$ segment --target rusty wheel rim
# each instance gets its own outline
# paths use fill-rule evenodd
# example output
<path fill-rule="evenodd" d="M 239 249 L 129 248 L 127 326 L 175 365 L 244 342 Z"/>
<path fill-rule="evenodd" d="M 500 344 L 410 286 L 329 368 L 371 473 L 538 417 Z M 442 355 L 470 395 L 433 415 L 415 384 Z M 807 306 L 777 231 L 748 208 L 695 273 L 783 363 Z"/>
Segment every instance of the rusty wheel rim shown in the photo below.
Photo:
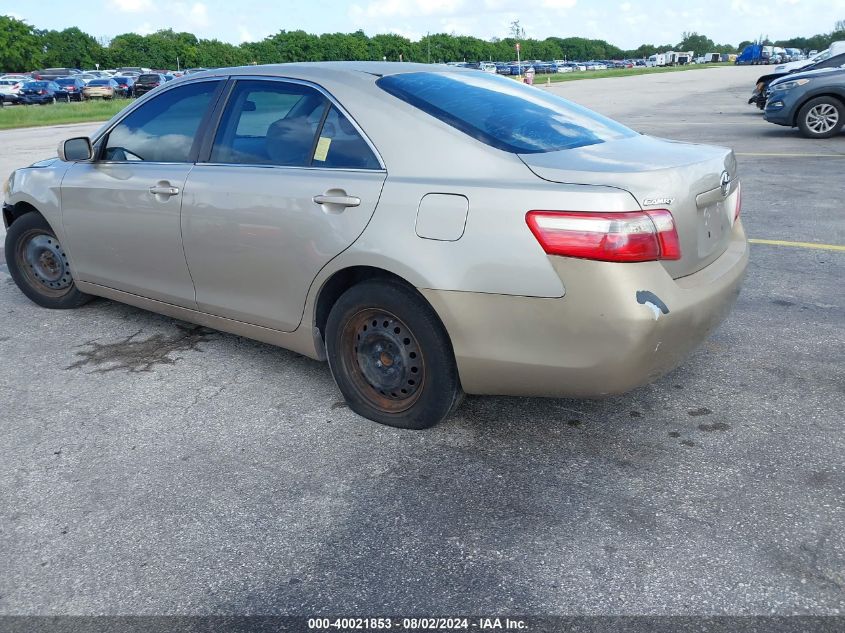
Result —
<path fill-rule="evenodd" d="M 375 408 L 387 413 L 399 413 L 408 409 L 420 398 L 425 381 L 425 362 L 419 343 L 410 328 L 394 314 L 381 309 L 366 309 L 356 313 L 347 322 L 341 334 L 341 360 L 347 376 L 351 377 L 354 388 L 362 399 Z"/>

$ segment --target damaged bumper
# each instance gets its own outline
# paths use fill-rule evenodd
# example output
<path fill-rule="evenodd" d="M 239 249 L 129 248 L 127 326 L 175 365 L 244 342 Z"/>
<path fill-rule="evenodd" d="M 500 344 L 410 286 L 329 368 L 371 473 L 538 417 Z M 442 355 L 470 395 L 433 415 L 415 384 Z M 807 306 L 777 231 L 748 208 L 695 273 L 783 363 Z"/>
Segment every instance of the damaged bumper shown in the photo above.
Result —
<path fill-rule="evenodd" d="M 624 264 L 551 257 L 553 263 L 567 289 L 564 298 L 537 298 L 449 291 L 421 290 L 440 316 L 452 340 L 462 384 L 466 393 L 534 396 L 593 397 L 623 393 L 655 379 L 676 367 L 725 318 L 737 298 L 748 260 L 748 248 L 741 222 L 736 223 L 728 249 L 714 262 L 694 274 L 673 280 L 658 262 Z"/>

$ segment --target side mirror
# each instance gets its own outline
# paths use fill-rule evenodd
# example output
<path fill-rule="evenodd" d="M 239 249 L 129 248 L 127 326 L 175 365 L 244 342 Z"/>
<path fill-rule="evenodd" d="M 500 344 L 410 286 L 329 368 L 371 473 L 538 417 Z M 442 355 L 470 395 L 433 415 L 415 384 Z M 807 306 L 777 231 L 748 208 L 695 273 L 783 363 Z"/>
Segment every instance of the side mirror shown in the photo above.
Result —
<path fill-rule="evenodd" d="M 58 157 L 64 162 L 87 161 L 92 159 L 93 155 L 93 148 L 89 137 L 78 137 L 65 140 L 60 143 L 58 147 Z"/>

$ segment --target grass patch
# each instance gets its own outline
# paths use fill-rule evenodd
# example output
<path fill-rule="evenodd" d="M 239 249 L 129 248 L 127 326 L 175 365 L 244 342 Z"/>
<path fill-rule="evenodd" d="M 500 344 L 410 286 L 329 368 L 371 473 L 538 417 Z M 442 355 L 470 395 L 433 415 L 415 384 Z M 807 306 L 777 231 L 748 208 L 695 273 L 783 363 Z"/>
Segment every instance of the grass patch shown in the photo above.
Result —
<path fill-rule="evenodd" d="M 0 110 L 0 129 L 8 129 L 38 126 L 45 126 L 74 123 L 106 121 L 132 101 L 124 99 L 94 100 L 81 102 L 61 103 L 49 105 L 8 105 Z"/>

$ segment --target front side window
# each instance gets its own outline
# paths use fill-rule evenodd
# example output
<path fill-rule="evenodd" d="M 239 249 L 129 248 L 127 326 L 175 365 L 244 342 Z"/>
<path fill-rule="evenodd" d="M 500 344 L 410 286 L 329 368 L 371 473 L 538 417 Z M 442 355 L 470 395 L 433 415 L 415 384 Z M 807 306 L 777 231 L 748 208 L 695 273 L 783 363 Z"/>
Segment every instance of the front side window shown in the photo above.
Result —
<path fill-rule="evenodd" d="M 325 97 L 318 91 L 306 85 L 274 81 L 244 80 L 237 83 L 230 96 L 215 139 L 210 158 L 211 162 L 223 163 L 290 166 L 309 166 L 316 139 L 316 135 L 328 103 Z"/>
<path fill-rule="evenodd" d="M 508 79 L 484 73 L 462 72 L 443 73 L 415 72 L 385 76 L 376 81 L 377 85 L 385 91 L 490 146 L 513 153 L 541 153 L 580 147 L 633 136 L 635 132 L 622 125 L 555 95 Z"/>
<path fill-rule="evenodd" d="M 104 154 L 105 160 L 160 162 L 188 162 L 198 129 L 217 89 L 220 81 L 207 81 L 187 84 L 161 93 L 132 112 L 113 128 L 108 137 Z"/>
<path fill-rule="evenodd" d="M 310 86 L 282 81 L 256 80 L 242 80 L 237 83 L 230 96 L 213 145 L 210 161 L 216 163 L 310 167 L 380 169 L 380 164 L 367 144 L 347 118 L 319 91 Z"/>

